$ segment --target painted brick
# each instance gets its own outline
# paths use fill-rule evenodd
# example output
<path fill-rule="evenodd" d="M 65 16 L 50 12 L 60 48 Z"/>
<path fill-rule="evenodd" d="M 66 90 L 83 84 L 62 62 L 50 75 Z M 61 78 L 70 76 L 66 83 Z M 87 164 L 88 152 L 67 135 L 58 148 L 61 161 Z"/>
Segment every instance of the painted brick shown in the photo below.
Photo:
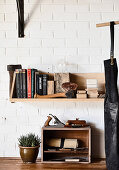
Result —
<path fill-rule="evenodd" d="M 41 40 L 39 39 L 34 39 L 28 38 L 26 39 L 18 39 L 18 47 L 41 47 Z"/>
<path fill-rule="evenodd" d="M 30 16 L 30 20 L 33 21 L 52 21 L 52 13 L 49 13 L 45 12 L 47 13 L 38 13 L 40 14 L 35 13 L 35 14 Z"/>
<path fill-rule="evenodd" d="M 42 47 L 64 47 L 65 45 L 64 40 L 62 39 L 43 39 L 42 42 Z"/>
<path fill-rule="evenodd" d="M 93 73 L 93 72 L 97 73 L 101 72 L 101 65 L 97 64 L 99 65 L 93 64 L 95 65 L 85 65 L 81 64 L 83 65 L 78 65 L 78 69 L 79 73 L 90 73 L 88 72 Z"/>
<path fill-rule="evenodd" d="M 53 32 L 51 31 L 47 31 L 49 30 L 45 31 L 47 30 L 43 31 L 44 30 L 40 31 L 36 31 L 32 30 L 30 32 L 30 38 L 53 38 Z"/>
<path fill-rule="evenodd" d="M 0 13 L 12 13 L 16 12 L 17 6 L 15 5 L 0 5 Z M 9 9 L 9 10 L 8 11 L 8 9 Z"/>
<path fill-rule="evenodd" d="M 9 57 L 13 56 L 13 53 L 15 57 L 28 57 L 29 55 L 29 48 L 7 48 L 6 51 L 6 56 Z"/>
<path fill-rule="evenodd" d="M 71 30 L 65 30 L 61 31 L 57 30 L 59 31 L 54 31 L 54 38 L 73 38 L 77 37 L 77 32 L 74 30 L 75 31 Z"/>
<path fill-rule="evenodd" d="M 27 66 L 27 68 L 30 67 L 28 68 L 34 67 L 35 69 L 37 65 L 40 64 L 41 64 L 41 56 L 37 57 L 38 56 L 33 56 L 29 57 L 18 57 L 18 63 L 22 64 L 23 66 L 24 62 Z M 29 61 L 29 62 L 28 63 L 28 61 Z M 25 67 L 24 66 L 24 68 L 25 68 Z"/>
<path fill-rule="evenodd" d="M 35 5 L 31 4 L 26 4 L 25 3 L 24 8 L 25 13 L 29 13 L 30 15 L 31 16 L 37 14 L 37 16 L 40 12 L 40 4 L 33 4 Z"/>
<path fill-rule="evenodd" d="M 99 13 L 92 13 L 88 12 L 90 13 L 78 13 L 78 19 L 76 20 L 81 21 L 98 21 L 96 22 L 101 21 L 101 14 Z"/>
<path fill-rule="evenodd" d="M 63 30 L 64 30 L 64 23 L 62 22 L 41 22 L 41 30 L 60 30 L 58 31 Z"/>
<path fill-rule="evenodd" d="M 16 0 L 5 0 L 6 4 L 15 4 L 16 6 Z M 24 4 L 28 3 L 30 1 L 28 0 L 24 0 Z"/>
<path fill-rule="evenodd" d="M 89 30 L 90 32 L 89 27 L 89 22 L 79 22 L 75 21 L 77 22 L 74 21 L 72 22 L 65 22 L 65 30 L 67 31 L 71 30 L 70 31 L 72 30 L 77 31 L 83 33 L 87 33 L 85 34 L 89 33 L 90 34 Z"/>
<path fill-rule="evenodd" d="M 114 11 L 118 12 L 119 10 L 119 4 L 118 3 L 114 3 Z"/>
<path fill-rule="evenodd" d="M 17 47 L 17 40 L 15 39 L 0 39 L 0 48 L 3 47 L 7 47 L 5 48 L 10 47 Z"/>
<path fill-rule="evenodd" d="M 2 0 L 0 2 L 0 4 L 4 4 L 5 2 L 6 1 Z"/>
<path fill-rule="evenodd" d="M 78 39 L 66 39 L 66 46 L 69 47 L 88 47 L 89 45 L 89 39 L 86 38 L 86 37 L 82 37 Z"/>
<path fill-rule="evenodd" d="M 61 1 L 57 0 L 54 0 L 54 3 L 57 4 L 77 4 L 77 0 L 59 0 Z"/>
<path fill-rule="evenodd" d="M 52 4 L 52 0 L 43 0 L 42 2 L 38 0 L 29 0 L 29 3 L 34 4 L 40 4 L 38 3 L 45 4 Z"/>
<path fill-rule="evenodd" d="M 41 27 L 40 22 L 32 22 L 28 21 L 26 22 L 26 26 L 25 30 L 26 32 L 29 31 L 33 30 L 35 33 L 35 31 L 39 31 Z"/>
<path fill-rule="evenodd" d="M 5 14 L 5 22 L 17 22 L 18 19 L 16 18 L 18 18 L 17 13 L 10 14 L 6 13 Z"/>
<path fill-rule="evenodd" d="M 89 57 L 87 56 L 83 56 L 85 55 L 81 56 L 83 55 L 79 56 L 67 56 L 66 61 L 70 64 L 89 64 Z"/>
<path fill-rule="evenodd" d="M 111 13 L 102 13 L 102 21 L 109 21 L 110 23 L 111 19 L 113 21 L 114 20 L 118 20 L 118 18 L 119 12 L 113 12 Z"/>
<path fill-rule="evenodd" d="M 37 56 L 41 55 L 39 56 L 44 55 L 42 56 L 47 55 L 53 55 L 53 49 L 49 48 L 30 48 L 30 56 Z"/>
<path fill-rule="evenodd" d="M 4 30 L 2 31 L 9 30 L 16 30 L 16 23 L 0 23 L 0 30 Z"/>
<path fill-rule="evenodd" d="M 1 58 L 5 56 L 5 48 L 0 48 L 0 58 Z"/>
<path fill-rule="evenodd" d="M 63 56 L 54 56 L 56 57 L 48 55 L 47 56 L 43 56 L 42 59 L 42 64 L 59 64 L 60 62 L 64 62 L 65 61 L 65 57 Z"/>
<path fill-rule="evenodd" d="M 7 57 L 6 56 L 1 58 L 0 57 L 0 62 L 3 64 L 9 64 L 7 63 L 12 64 L 16 64 L 17 62 L 17 58 L 15 56 Z"/>
<path fill-rule="evenodd" d="M 100 2 L 101 4 L 102 0 L 89 0 L 81 1 L 83 0 L 78 0 L 78 3 L 81 4 L 94 3 L 99 3 Z"/>
<path fill-rule="evenodd" d="M 4 22 L 4 14 L 0 14 L 0 22 Z"/>
<path fill-rule="evenodd" d="M 54 48 L 54 55 L 57 55 L 55 56 L 60 55 L 68 56 L 72 55 L 73 56 L 77 54 L 77 48 Z"/>
<path fill-rule="evenodd" d="M 17 38 L 18 36 L 18 30 L 13 30 L 15 31 L 11 30 L 9 30 L 5 32 L 6 38 L 11 39 Z"/>
<path fill-rule="evenodd" d="M 63 13 L 64 11 L 64 5 L 42 5 L 41 3 L 41 12 L 46 13 L 44 12 L 53 13 L 58 13 L 56 12 L 60 13 L 59 12 Z"/>
<path fill-rule="evenodd" d="M 88 12 L 89 10 L 89 4 L 82 4 L 78 5 L 65 5 L 65 10 L 67 13 L 70 12 L 68 13 L 72 12 L 70 13 L 74 12 L 72 13 L 79 12 L 77 13 L 84 12 Z"/>
<path fill-rule="evenodd" d="M 90 11 L 93 12 L 112 12 L 113 10 L 113 3 L 101 3 L 103 4 L 99 3 L 94 3 L 96 4 L 91 4 L 90 7 Z"/>
<path fill-rule="evenodd" d="M 53 16 L 53 20 L 56 21 L 75 21 L 76 19 L 76 14 L 74 13 L 54 13 Z"/>

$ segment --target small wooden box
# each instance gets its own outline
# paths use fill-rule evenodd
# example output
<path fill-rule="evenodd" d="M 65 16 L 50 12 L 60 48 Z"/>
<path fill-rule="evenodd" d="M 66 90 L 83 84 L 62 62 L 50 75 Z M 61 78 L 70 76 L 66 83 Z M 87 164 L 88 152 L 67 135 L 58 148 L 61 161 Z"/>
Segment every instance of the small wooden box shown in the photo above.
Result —
<path fill-rule="evenodd" d="M 69 159 L 76 158 L 85 158 L 85 161 L 74 162 L 77 163 L 90 163 L 91 161 L 91 129 L 88 125 L 88 127 L 74 128 L 61 128 L 49 126 L 50 127 L 43 127 L 42 129 L 41 146 L 41 161 L 44 163 L 65 163 L 65 157 Z M 48 150 L 46 144 L 48 140 L 53 139 L 51 138 L 62 139 L 60 138 L 69 139 L 77 139 L 79 142 L 79 148 L 83 148 L 80 150 Z M 85 148 L 87 149 L 82 149 Z M 70 162 L 69 160 L 68 162 Z"/>

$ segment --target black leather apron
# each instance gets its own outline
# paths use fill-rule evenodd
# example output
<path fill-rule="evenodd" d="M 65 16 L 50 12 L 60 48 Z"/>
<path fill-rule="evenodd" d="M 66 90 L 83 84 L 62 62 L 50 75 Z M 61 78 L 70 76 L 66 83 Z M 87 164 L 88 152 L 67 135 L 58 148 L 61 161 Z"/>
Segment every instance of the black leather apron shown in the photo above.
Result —
<path fill-rule="evenodd" d="M 115 58 L 113 58 L 114 54 L 114 22 L 111 22 L 110 24 L 111 38 L 111 50 L 110 55 L 111 59 L 107 60 L 104 61 L 105 73 L 105 81 L 106 93 L 104 105 L 104 112 L 105 130 L 105 145 L 106 161 L 107 169 L 110 170 L 119 170 L 119 106 L 118 97 L 117 80 L 118 72 L 117 63 Z"/>

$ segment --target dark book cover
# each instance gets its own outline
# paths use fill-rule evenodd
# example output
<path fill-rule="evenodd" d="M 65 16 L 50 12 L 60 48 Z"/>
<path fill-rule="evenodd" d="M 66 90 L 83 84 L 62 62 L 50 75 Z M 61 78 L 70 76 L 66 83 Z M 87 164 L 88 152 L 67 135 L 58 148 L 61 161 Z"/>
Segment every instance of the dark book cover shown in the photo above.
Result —
<path fill-rule="evenodd" d="M 30 98 L 31 98 L 31 69 L 27 69 L 27 97 Z"/>
<path fill-rule="evenodd" d="M 20 76 L 19 69 L 17 69 L 15 70 L 16 76 L 16 94 L 17 96 L 15 97 L 20 98 Z"/>
<path fill-rule="evenodd" d="M 36 74 L 36 93 L 39 95 L 43 95 L 43 75 L 41 74 Z"/>
<path fill-rule="evenodd" d="M 26 69 L 22 69 L 22 84 L 23 82 L 22 87 L 23 91 L 22 89 L 22 94 L 23 98 L 27 98 L 27 75 L 26 77 L 27 74 Z"/>
<path fill-rule="evenodd" d="M 47 84 L 48 78 L 49 76 L 47 74 L 43 74 L 43 95 L 47 95 Z"/>
<path fill-rule="evenodd" d="M 23 79 L 22 75 L 23 77 L 22 73 L 22 69 L 19 69 L 20 82 L 19 86 L 20 84 L 20 98 L 23 98 Z"/>
<path fill-rule="evenodd" d="M 31 69 L 31 98 L 34 98 L 35 90 L 35 72 L 38 70 L 34 69 Z"/>

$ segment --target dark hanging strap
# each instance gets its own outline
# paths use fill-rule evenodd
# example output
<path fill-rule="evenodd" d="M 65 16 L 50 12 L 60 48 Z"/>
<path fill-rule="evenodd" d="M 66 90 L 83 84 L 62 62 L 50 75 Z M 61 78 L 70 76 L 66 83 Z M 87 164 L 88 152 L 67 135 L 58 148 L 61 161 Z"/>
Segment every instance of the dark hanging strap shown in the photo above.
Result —
<path fill-rule="evenodd" d="M 111 42 L 111 46 L 110 53 L 111 65 L 115 64 L 114 63 L 113 61 L 114 55 L 114 21 L 110 22 L 110 30 Z"/>

